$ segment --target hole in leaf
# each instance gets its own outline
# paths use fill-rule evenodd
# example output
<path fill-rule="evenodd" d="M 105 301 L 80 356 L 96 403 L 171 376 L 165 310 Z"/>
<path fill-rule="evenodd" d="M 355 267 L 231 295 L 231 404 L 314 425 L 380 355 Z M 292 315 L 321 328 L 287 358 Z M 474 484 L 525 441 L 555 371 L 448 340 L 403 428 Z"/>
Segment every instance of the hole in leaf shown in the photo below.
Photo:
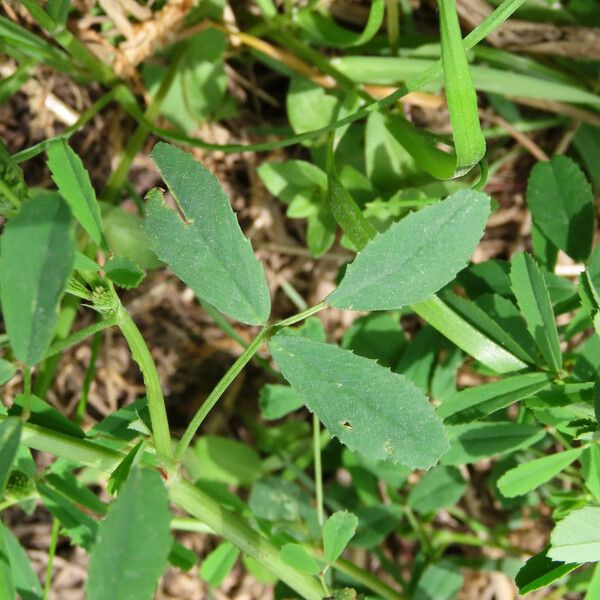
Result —
<path fill-rule="evenodd" d="M 347 430 L 351 431 L 353 428 L 350 422 L 346 420 L 340 422 L 340 425 Z"/>

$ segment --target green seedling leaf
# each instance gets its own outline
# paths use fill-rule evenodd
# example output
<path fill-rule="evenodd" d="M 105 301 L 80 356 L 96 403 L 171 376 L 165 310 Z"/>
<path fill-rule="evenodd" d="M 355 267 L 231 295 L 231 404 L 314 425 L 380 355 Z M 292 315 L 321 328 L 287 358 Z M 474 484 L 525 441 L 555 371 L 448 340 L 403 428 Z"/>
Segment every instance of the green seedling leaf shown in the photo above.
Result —
<path fill-rule="evenodd" d="M 524 595 L 532 591 L 548 586 L 553 582 L 561 578 L 579 566 L 577 563 L 566 563 L 553 560 L 547 556 L 549 545 L 541 552 L 530 558 L 520 570 L 516 576 L 515 581 L 519 589 L 520 594 Z"/>
<path fill-rule="evenodd" d="M 415 600 L 449 600 L 454 599 L 462 587 L 464 578 L 460 572 L 458 565 L 451 562 L 442 560 L 436 563 L 428 565 L 423 572 L 416 586 L 413 598 Z"/>
<path fill-rule="evenodd" d="M 8 222 L 0 239 L 0 298 L 4 319 L 12 349 L 18 359 L 30 366 L 39 362 L 50 343 L 56 326 L 58 305 L 74 263 L 75 248 L 68 207 L 57 193 L 42 192 L 34 200 L 24 201 L 17 216 Z"/>
<path fill-rule="evenodd" d="M 29 395 L 29 405 L 30 415 L 28 421 L 35 425 L 71 436 L 79 438 L 85 438 L 85 433 L 81 428 L 49 404 L 41 399 L 34 395 Z M 14 399 L 12 406 L 7 413 L 12 416 L 20 417 L 23 412 L 23 407 L 26 402 L 25 395 L 19 394 Z"/>
<path fill-rule="evenodd" d="M 423 476 L 411 491 L 408 497 L 408 505 L 417 512 L 423 514 L 436 511 L 454 504 L 463 496 L 467 486 L 465 481 L 457 468 L 451 466 L 439 465 Z"/>
<path fill-rule="evenodd" d="M 551 535 L 551 546 L 547 554 L 553 560 L 568 563 L 600 562 L 600 507 L 589 506 L 573 511 L 557 524 Z"/>
<path fill-rule="evenodd" d="M 497 421 L 499 422 L 478 422 L 461 425 L 447 426 L 447 430 L 450 443 L 450 449 L 442 458 L 442 464 L 454 465 L 469 464 L 481 459 L 531 446 L 541 440 L 545 435 L 545 431 L 538 426 L 534 425 Z"/>
<path fill-rule="evenodd" d="M 497 482 L 498 489 L 504 496 L 509 498 L 524 495 L 549 481 L 560 473 L 573 462 L 578 459 L 582 452 L 582 448 L 577 448 L 536 459 L 526 463 L 521 464 L 505 473 Z"/>
<path fill-rule="evenodd" d="M 0 385 L 3 385 L 9 381 L 13 377 L 16 372 L 16 366 L 12 363 L 4 359 L 0 359 Z"/>
<path fill-rule="evenodd" d="M 5 540 L 5 545 L 10 563 L 12 578 L 17 592 L 22 600 L 42 600 L 43 592 L 39 579 L 32 566 L 27 554 L 10 530 L 0 523 L 0 528 L 3 532 Z"/>
<path fill-rule="evenodd" d="M 317 415 L 328 431 L 349 448 L 373 460 L 386 460 L 418 468 L 428 468 L 434 465 L 447 448 L 447 444 L 443 427 L 428 399 L 408 378 L 394 373 L 376 363 L 333 345 L 313 341 L 305 338 L 280 333 L 270 339 L 269 346 L 272 355 L 285 377 L 303 400 L 306 406 Z"/>
<path fill-rule="evenodd" d="M 22 428 L 22 420 L 12 417 L 10 417 L 0 422 L 0 496 L 2 495 L 9 477 L 13 463 L 15 459 L 21 438 Z"/>
<path fill-rule="evenodd" d="M 529 254 L 519 253 L 513 257 L 510 273 L 512 288 L 528 328 L 548 366 L 555 371 L 559 371 L 562 365 L 562 354 L 551 302 L 546 283 L 537 264 Z"/>
<path fill-rule="evenodd" d="M 223 542 L 205 558 L 199 572 L 200 577 L 212 587 L 216 587 L 220 586 L 235 564 L 239 555 L 239 549 L 229 542 Z"/>
<path fill-rule="evenodd" d="M 97 539 L 90 553 L 88 581 L 86 587 L 88 600 L 103 600 L 110 598 L 117 600 L 147 600 L 152 597 L 158 581 L 167 564 L 167 559 L 173 543 L 170 531 L 170 516 L 167 490 L 159 473 L 145 469 L 134 469 L 123 486 L 108 515 L 98 528 Z"/>
<path fill-rule="evenodd" d="M 205 480 L 216 481 L 233 485 L 250 485 L 261 477 L 263 473 L 261 459 L 257 452 L 239 441 L 217 436 L 202 436 L 195 444 L 192 452 L 188 452 L 185 461 L 186 467 L 195 479 L 201 478 Z"/>
<path fill-rule="evenodd" d="M 573 160 L 560 154 L 547 162 L 540 162 L 532 169 L 527 188 L 527 202 L 532 214 L 533 220 L 554 245 L 561 249 L 576 261 L 586 260 L 591 250 L 594 227 L 594 211 L 592 190 L 583 172 Z"/>
<path fill-rule="evenodd" d="M 129 289 L 138 287 L 146 275 L 146 272 L 128 258 L 122 257 L 112 257 L 107 262 L 104 268 L 107 277 L 116 285 L 120 287 Z"/>
<path fill-rule="evenodd" d="M 198 297 L 208 302 L 224 313 L 242 322 L 255 325 L 265 323 L 270 315 L 270 297 L 265 275 L 260 263 L 253 254 L 250 243 L 243 235 L 227 197 L 215 177 L 189 154 L 173 146 L 159 142 L 154 148 L 151 155 L 186 219 L 185 223 L 176 212 L 167 208 L 160 190 L 152 190 L 148 196 L 146 228 L 154 249 L 176 275 L 192 288 Z"/>
<path fill-rule="evenodd" d="M 298 409 L 303 406 L 303 401 L 298 395 L 290 386 L 277 384 L 268 384 L 262 387 L 259 398 L 259 405 L 262 417 L 269 420 L 278 419 Z"/>
<path fill-rule="evenodd" d="M 373 239 L 347 268 L 346 273 L 339 287 L 327 297 L 326 301 L 330 306 L 352 310 L 376 310 L 395 309 L 424 300 L 451 281 L 466 264 L 483 232 L 490 208 L 489 198 L 484 194 L 468 190 L 460 190 L 446 200 L 411 214 L 393 225 L 384 233 Z"/>
<path fill-rule="evenodd" d="M 48 151 L 48 166 L 55 182 L 63 198 L 68 204 L 74 217 L 78 220 L 94 242 L 99 245 L 104 245 L 102 224 L 96 195 L 91 183 L 90 178 L 79 157 L 64 140 L 58 140 L 50 144 Z"/>
<path fill-rule="evenodd" d="M 157 269 L 161 264 L 151 247 L 150 241 L 143 225 L 143 220 L 137 215 L 125 211 L 120 207 L 103 204 L 102 213 L 106 239 L 111 250 L 115 255 L 127 258 L 144 270 Z"/>
<path fill-rule="evenodd" d="M 323 557 L 326 563 L 330 564 L 339 558 L 354 535 L 355 535 L 358 524 L 358 518 L 352 513 L 345 511 L 341 511 L 335 513 L 328 518 L 323 527 L 323 548 L 324 552 Z"/>
<path fill-rule="evenodd" d="M 142 439 L 128 452 L 126 456 L 117 466 L 111 474 L 108 481 L 108 489 L 111 495 L 117 495 L 122 486 L 127 479 L 132 468 L 139 461 L 140 452 L 146 440 Z"/>
<path fill-rule="evenodd" d="M 197 562 L 198 558 L 195 552 L 187 548 L 178 542 L 174 541 L 171 551 L 168 558 L 170 564 L 184 571 L 189 571 Z"/>
<path fill-rule="evenodd" d="M 287 543 L 281 549 L 281 557 L 285 563 L 301 572 L 316 575 L 320 572 L 320 567 L 312 556 L 306 551 L 304 547 L 299 544 L 293 543 Z"/>
<path fill-rule="evenodd" d="M 523 375 L 518 375 L 490 383 L 476 386 L 461 391 L 438 407 L 438 413 L 448 424 L 455 424 L 468 422 L 480 419 L 496 411 L 509 406 L 514 403 L 534 395 L 551 386 L 552 378 L 546 373 L 530 373 Z"/>

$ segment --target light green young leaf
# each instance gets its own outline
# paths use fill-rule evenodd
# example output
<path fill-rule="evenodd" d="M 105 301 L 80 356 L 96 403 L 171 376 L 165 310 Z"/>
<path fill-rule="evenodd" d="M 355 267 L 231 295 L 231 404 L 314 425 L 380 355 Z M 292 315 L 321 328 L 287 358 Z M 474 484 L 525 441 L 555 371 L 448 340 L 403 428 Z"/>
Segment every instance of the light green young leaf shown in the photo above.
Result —
<path fill-rule="evenodd" d="M 466 483 L 459 470 L 455 467 L 444 465 L 438 465 L 423 476 L 411 491 L 408 497 L 408 505 L 417 512 L 423 514 L 430 512 L 434 512 L 442 508 L 455 504 L 463 495 L 466 489 Z"/>
<path fill-rule="evenodd" d="M 271 162 L 261 164 L 257 171 L 260 178 L 271 194 L 287 205 L 299 199 L 308 204 L 315 196 L 324 192 L 327 186 L 327 176 L 320 168 L 306 161 L 298 160 L 291 160 L 283 162 Z"/>
<path fill-rule="evenodd" d="M 352 450 L 374 460 L 386 460 L 418 468 L 431 468 L 448 447 L 443 426 L 425 395 L 408 378 L 394 373 L 370 360 L 333 345 L 313 341 L 302 337 L 287 335 L 283 332 L 270 339 L 269 346 L 272 355 L 285 377 L 303 400 L 306 406 L 317 415 L 328 431 Z"/>
<path fill-rule="evenodd" d="M 352 310 L 376 310 L 395 309 L 424 300 L 451 281 L 466 264 L 483 232 L 490 208 L 489 198 L 484 194 L 470 190 L 460 190 L 446 200 L 411 214 L 393 225 L 383 234 L 371 241 L 349 266 L 340 285 L 326 300 L 330 306 Z"/>
<path fill-rule="evenodd" d="M 339 511 L 330 516 L 324 524 L 322 533 L 323 539 L 324 560 L 329 564 L 333 563 L 342 553 L 354 535 L 358 524 L 358 518 L 352 513 L 345 511 Z"/>
<path fill-rule="evenodd" d="M 462 390 L 442 404 L 438 409 L 438 413 L 447 423 L 454 424 L 467 422 L 476 420 L 528 397 L 550 386 L 552 379 L 547 373 L 529 373 L 522 375 L 517 375 L 486 384 L 476 386 Z"/>
<path fill-rule="evenodd" d="M 19 418 L 10 417 L 0 422 L 0 496 L 2 495 L 9 477 L 12 466 L 18 449 L 22 431 L 22 422 Z"/>
<path fill-rule="evenodd" d="M 314 575 L 318 574 L 321 569 L 313 557 L 306 551 L 304 547 L 299 544 L 293 543 L 287 543 L 281 549 L 281 557 L 288 565 L 302 572 Z"/>
<path fill-rule="evenodd" d="M 172 538 L 170 532 L 170 514 L 167 490 L 158 472 L 145 469 L 137 469 L 132 471 L 106 518 L 99 526 L 96 541 L 90 553 L 89 572 L 86 589 L 88 600 L 147 600 L 152 597 L 158 581 L 167 564 L 167 558 L 172 546 Z"/>
<path fill-rule="evenodd" d="M 190 286 L 198 296 L 226 314 L 242 322 L 255 325 L 265 323 L 270 315 L 270 297 L 265 275 L 261 265 L 254 255 L 249 241 L 244 237 L 228 199 L 217 180 L 208 170 L 181 149 L 159 142 L 150 154 L 188 222 L 183 221 L 177 213 L 166 206 L 159 190 L 152 190 L 148 197 L 146 228 L 156 253 L 180 279 Z"/>
<path fill-rule="evenodd" d="M 498 488 L 504 496 L 510 498 L 523 495 L 552 479 L 573 462 L 578 459 L 582 451 L 582 448 L 576 448 L 555 454 L 536 459 L 526 463 L 521 464 L 505 473 L 497 482 Z"/>
<path fill-rule="evenodd" d="M 18 359 L 30 366 L 38 363 L 53 338 L 57 317 L 57 307 L 73 265 L 75 254 L 75 246 L 68 207 L 58 194 L 44 191 L 33 200 L 24 202 L 18 214 L 6 225 L 0 240 L 0 298 L 4 319 L 12 349 Z"/>
<path fill-rule="evenodd" d="M 568 563 L 600 562 L 600 507 L 589 506 L 573 511 L 557 524 L 551 535 L 551 547 L 547 554 L 552 560 Z"/>
<path fill-rule="evenodd" d="M 559 371 L 562 365 L 562 354 L 551 302 L 546 283 L 538 266 L 530 255 L 522 252 L 515 255 L 512 260 L 510 276 L 513 291 L 528 328 L 548 366 L 555 371 Z"/>
<path fill-rule="evenodd" d="M 65 140 L 59 140 L 50 144 L 48 151 L 48 166 L 52 174 L 53 179 L 57 186 L 63 198 L 68 204 L 74 217 L 78 220 L 94 242 L 99 245 L 103 243 L 103 229 L 96 195 L 91 183 L 89 175 L 78 155 L 72 150 Z"/>
<path fill-rule="evenodd" d="M 527 186 L 527 201 L 534 221 L 542 231 L 556 246 L 564 251 L 575 261 L 585 260 L 590 253 L 594 229 L 594 210 L 592 189 L 583 172 L 573 160 L 563 155 L 557 155 L 547 162 L 540 162 L 533 168 Z"/>
<path fill-rule="evenodd" d="M 216 587 L 220 586 L 233 567 L 239 555 L 239 549 L 229 542 L 223 542 L 206 557 L 203 562 L 199 572 L 200 577 L 212 587 Z"/>

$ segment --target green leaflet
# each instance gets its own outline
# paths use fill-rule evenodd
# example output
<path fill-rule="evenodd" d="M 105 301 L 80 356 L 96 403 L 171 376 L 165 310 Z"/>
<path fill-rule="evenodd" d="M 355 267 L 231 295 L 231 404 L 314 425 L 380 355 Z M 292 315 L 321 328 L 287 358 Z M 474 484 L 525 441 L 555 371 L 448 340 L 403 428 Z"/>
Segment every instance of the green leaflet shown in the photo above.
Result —
<path fill-rule="evenodd" d="M 341 555 L 351 539 L 355 534 L 358 523 L 357 517 L 353 514 L 346 511 L 338 511 L 331 515 L 324 524 L 322 533 L 323 539 L 323 559 L 329 564 L 333 563 Z"/>
<path fill-rule="evenodd" d="M 266 322 L 270 313 L 270 297 L 265 275 L 261 265 L 254 255 L 249 241 L 244 237 L 228 200 L 216 178 L 189 154 L 173 146 L 159 142 L 154 148 L 151 155 L 184 215 L 185 223 L 175 211 L 166 208 L 161 192 L 155 189 L 149 193 L 145 226 L 156 254 L 169 265 L 170 269 L 200 297 L 231 317 L 248 324 L 261 324 Z"/>
<path fill-rule="evenodd" d="M 412 595 L 413 600 L 450 600 L 454 599 L 462 587 L 464 578 L 457 565 L 450 561 L 442 560 L 437 562 L 430 564 L 425 568 L 416 586 L 413 597 Z"/>
<path fill-rule="evenodd" d="M 498 488 L 503 495 L 510 498 L 523 495 L 545 483 L 557 475 L 574 461 L 578 459 L 582 451 L 582 448 L 577 448 L 536 459 L 526 463 L 521 464 L 505 473 L 497 482 Z"/>
<path fill-rule="evenodd" d="M 90 178 L 79 157 L 64 140 L 58 140 L 49 145 L 48 152 L 48 166 L 52 174 L 52 177 L 62 196 L 69 206 L 74 217 L 78 220 L 94 242 L 99 245 L 105 245 L 99 207 L 94 190 L 91 183 Z"/>
<path fill-rule="evenodd" d="M 8 529 L 6 528 L 0 523 L 0 589 L 2 592 L 4 599 L 11 600 L 16 597 L 16 589 L 14 580 L 12 574 L 12 570 L 8 552 Z"/>
<path fill-rule="evenodd" d="M 316 575 L 320 572 L 320 568 L 315 560 L 307 551 L 304 547 L 299 544 L 293 543 L 287 543 L 281 549 L 281 556 L 285 563 L 293 567 L 301 572 Z"/>
<path fill-rule="evenodd" d="M 339 48 L 358 46 L 366 43 L 377 33 L 380 28 L 384 18 L 385 6 L 384 0 L 373 0 L 371 6 L 367 22 L 362 32 L 355 32 L 342 28 L 329 16 L 318 11 L 312 6 L 299 10 L 296 14 L 294 20 L 302 29 L 310 40 L 316 43 Z"/>
<path fill-rule="evenodd" d="M 426 299 L 454 278 L 457 272 L 464 267 L 483 232 L 490 208 L 489 198 L 484 194 L 470 190 L 460 190 L 446 200 L 411 214 L 393 225 L 384 233 L 373 239 L 348 267 L 341 283 L 325 300 L 330 306 L 352 310 L 375 310 L 396 309 Z"/>
<path fill-rule="evenodd" d="M 579 566 L 577 563 L 567 563 L 554 561 L 547 556 L 548 546 L 541 552 L 530 558 L 520 570 L 515 579 L 515 582 L 519 589 L 520 594 L 524 594 L 544 587 L 561 578 L 565 575 Z"/>
<path fill-rule="evenodd" d="M 216 548 L 207 555 L 203 562 L 199 572 L 200 577 L 212 587 L 218 587 L 229 573 L 237 560 L 240 552 L 234 545 L 229 542 L 223 542 Z"/>
<path fill-rule="evenodd" d="M 438 409 L 438 413 L 447 423 L 454 424 L 462 423 L 476 420 L 535 394 L 551 385 L 551 377 L 544 373 L 529 373 L 524 375 L 518 375 L 490 383 L 476 386 L 462 390 L 442 404 Z"/>
<path fill-rule="evenodd" d="M 22 420 L 15 418 L 8 418 L 0 423 L 0 496 L 1 496 L 8 480 L 15 457 L 18 449 L 22 431 Z"/>
<path fill-rule="evenodd" d="M 167 558 L 172 546 L 172 539 L 169 528 L 170 516 L 167 491 L 158 472 L 144 469 L 135 469 L 131 473 L 104 521 L 99 525 L 96 541 L 90 552 L 89 573 L 86 589 L 88 600 L 105 600 L 109 598 L 116 600 L 147 600 L 152 596 L 159 578 L 167 565 Z"/>
<path fill-rule="evenodd" d="M 600 507 L 589 506 L 573 511 L 557 524 L 551 535 L 551 547 L 547 554 L 551 559 L 568 563 L 574 563 L 595 562 L 600 560 Z"/>
<path fill-rule="evenodd" d="M 24 202 L 18 214 L 6 226 L 0 240 L 0 298 L 8 335 L 16 358 L 31 366 L 39 362 L 53 337 L 57 316 L 57 307 L 74 262 L 75 248 L 68 207 L 58 194 L 50 192 L 41 192 L 35 199 Z"/>
<path fill-rule="evenodd" d="M 266 384 L 261 389 L 259 399 L 259 405 L 262 417 L 269 420 L 274 419 L 278 419 L 300 408 L 303 404 L 302 400 L 292 388 L 286 385 L 274 384 Z"/>
<path fill-rule="evenodd" d="M 453 134 L 456 156 L 455 176 L 460 176 L 466 173 L 483 158 L 486 148 L 485 140 L 481 131 L 478 114 L 477 99 L 471 78 L 468 63 L 463 45 L 456 7 L 455 0 L 439 0 L 441 44 L 441 48 L 446 94 Z"/>
<path fill-rule="evenodd" d="M 459 470 L 455 466 L 439 465 L 426 473 L 411 490 L 408 497 L 408 504 L 412 509 L 421 514 L 426 514 L 454 504 L 460 500 L 466 489 L 467 485 Z"/>
<path fill-rule="evenodd" d="M 434 465 L 447 448 L 444 428 L 424 394 L 406 377 L 394 373 L 372 361 L 355 355 L 336 346 L 313 341 L 302 337 L 279 333 L 270 340 L 269 347 L 272 355 L 285 377 L 300 396 L 308 408 L 317 415 L 328 431 L 352 450 L 372 460 L 385 460 L 418 468 L 428 468 Z"/>
<path fill-rule="evenodd" d="M 593 195 L 590 184 L 577 164 L 568 157 L 560 155 L 554 157 L 548 162 L 539 162 L 532 170 L 527 187 L 527 202 L 532 214 L 533 220 L 554 245 L 563 250 L 576 261 L 585 260 L 590 253 L 594 229 L 594 214 Z"/>
<path fill-rule="evenodd" d="M 128 258 L 117 256 L 109 259 L 105 265 L 104 269 L 107 277 L 116 285 L 123 288 L 134 288 L 138 286 L 145 277 L 146 272 Z"/>
<path fill-rule="evenodd" d="M 12 363 L 4 359 L 0 359 L 0 386 L 6 383 L 13 377 L 16 372 L 16 366 Z"/>
<path fill-rule="evenodd" d="M 513 291 L 528 328 L 548 366 L 555 371 L 559 371 L 562 366 L 562 354 L 551 302 L 546 283 L 538 266 L 530 255 L 523 253 L 518 253 L 512 259 L 510 276 Z"/>
<path fill-rule="evenodd" d="M 0 523 L 0 528 L 4 534 L 6 548 L 10 562 L 12 577 L 17 592 L 23 600 L 41 600 L 43 596 L 43 591 L 38 576 L 34 571 L 26 552 L 15 537 L 10 530 Z"/>

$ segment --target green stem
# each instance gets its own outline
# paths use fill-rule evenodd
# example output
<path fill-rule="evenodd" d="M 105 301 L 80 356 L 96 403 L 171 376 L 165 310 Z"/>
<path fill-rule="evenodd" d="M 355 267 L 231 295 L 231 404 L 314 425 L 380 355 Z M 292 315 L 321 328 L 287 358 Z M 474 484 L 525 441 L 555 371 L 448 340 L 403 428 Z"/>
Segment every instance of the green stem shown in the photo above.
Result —
<path fill-rule="evenodd" d="M 212 391 L 198 410 L 188 425 L 176 448 L 174 459 L 177 464 L 181 461 L 196 432 L 210 411 L 215 405 L 222 395 L 248 362 L 251 360 L 265 340 L 269 332 L 269 328 L 264 328 L 260 332 L 248 346 L 225 374 Z"/>
<path fill-rule="evenodd" d="M 333 568 L 351 577 L 359 583 L 370 589 L 378 595 L 384 600 L 408 600 L 406 596 L 400 592 L 395 590 L 376 577 L 347 560 L 340 558 L 333 563 Z"/>
<path fill-rule="evenodd" d="M 423 548 L 424 552 L 429 556 L 431 552 L 431 545 L 427 535 L 418 520 L 415 516 L 411 508 L 407 505 L 403 506 L 406 517 L 412 528 L 415 532 Z"/>
<path fill-rule="evenodd" d="M 22 370 L 23 378 L 23 399 L 24 397 L 22 415 L 21 417 L 23 421 L 28 421 L 30 414 L 30 403 L 32 391 L 32 376 L 31 369 L 28 365 L 24 365 Z"/>
<path fill-rule="evenodd" d="M 276 322 L 272 326 L 273 329 L 278 329 L 287 326 L 293 325 L 319 312 L 327 307 L 326 302 L 322 302 L 290 317 Z"/>
<path fill-rule="evenodd" d="M 54 342 L 43 357 L 46 359 L 71 347 L 79 343 L 88 337 L 97 333 L 103 330 L 120 324 L 121 316 L 115 315 L 99 321 L 79 330 L 67 337 Z"/>
<path fill-rule="evenodd" d="M 53 518 L 51 537 L 44 585 L 43 600 L 47 600 L 51 588 L 53 568 L 53 563 L 57 545 L 60 527 L 60 523 L 56 517 Z"/>
<path fill-rule="evenodd" d="M 325 521 L 324 510 L 323 492 L 322 469 L 320 438 L 320 422 L 316 414 L 313 413 L 313 438 L 314 468 L 315 492 L 318 521 L 321 528 L 323 527 Z"/>
<path fill-rule="evenodd" d="M 79 401 L 77 406 L 75 419 L 78 424 L 81 423 L 87 407 L 89 392 L 96 370 L 96 363 L 99 352 L 101 340 L 100 330 L 94 334 L 91 345 L 91 353 L 88 367 L 85 376 Z"/>
<path fill-rule="evenodd" d="M 396 56 L 398 52 L 399 36 L 399 9 L 398 4 L 399 0 L 386 0 L 385 4 L 386 4 L 387 17 L 386 22 L 388 39 L 392 55 Z"/>
<path fill-rule="evenodd" d="M 149 350 L 139 330 L 129 314 L 121 306 L 118 316 L 118 324 L 128 344 L 132 357 L 139 367 L 142 373 L 146 390 L 146 394 L 151 421 L 154 445 L 158 455 L 169 461 L 172 456 L 172 446 L 164 398 L 159 377 L 153 360 Z"/>

